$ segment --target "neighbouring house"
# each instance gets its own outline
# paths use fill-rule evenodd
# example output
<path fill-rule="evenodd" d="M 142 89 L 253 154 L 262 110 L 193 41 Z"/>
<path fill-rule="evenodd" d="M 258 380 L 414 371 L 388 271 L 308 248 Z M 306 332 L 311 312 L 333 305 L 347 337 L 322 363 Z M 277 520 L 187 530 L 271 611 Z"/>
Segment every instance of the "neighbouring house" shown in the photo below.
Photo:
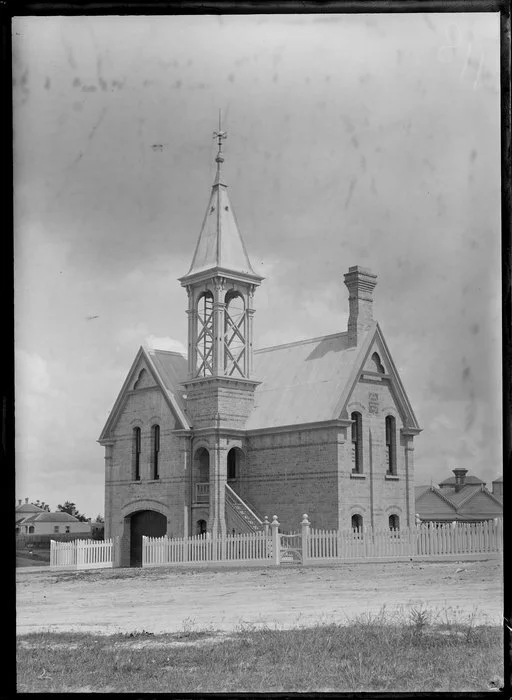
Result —
<path fill-rule="evenodd" d="M 453 470 L 454 476 L 440 482 L 438 486 L 428 485 L 416 487 L 416 511 L 421 521 L 440 522 L 479 522 L 503 517 L 503 507 L 502 476 L 492 481 L 492 491 L 488 490 L 484 481 L 474 475 L 467 475 L 467 469 L 457 468 Z"/>
<path fill-rule="evenodd" d="M 252 267 L 234 215 L 221 169 L 224 160 L 219 140 L 216 176 L 190 268 L 180 281 L 188 297 L 188 355 L 140 347 L 98 441 L 105 449 L 105 537 L 120 536 L 119 565 L 140 565 L 142 536 L 185 536 L 208 532 L 213 535 L 260 530 L 264 517 L 277 514 L 283 530 L 296 529 L 304 512 L 317 528 L 406 527 L 415 523 L 413 440 L 421 431 L 379 324 L 373 319 L 373 292 L 378 279 L 370 270 L 353 265 L 343 277 L 348 291 L 349 318 L 347 328 L 335 334 L 254 350 L 254 301 L 262 278 Z"/>
<path fill-rule="evenodd" d="M 91 534 L 91 526 L 90 522 L 81 522 L 76 517 L 64 512 L 48 512 L 44 511 L 39 513 L 34 513 L 24 518 L 21 522 L 17 524 L 16 530 L 17 534 L 24 535 L 76 534 Z"/>
<path fill-rule="evenodd" d="M 34 504 L 30 503 L 28 498 L 25 498 L 25 502 L 23 504 L 21 499 L 18 499 L 18 503 L 15 507 L 15 522 L 16 532 L 18 532 L 18 527 L 21 522 L 27 517 L 31 515 L 44 512 L 44 501 L 41 507 Z"/>
<path fill-rule="evenodd" d="M 95 521 L 91 521 L 90 525 L 91 527 L 91 535 L 93 539 L 102 539 L 104 536 L 104 522 Z"/>

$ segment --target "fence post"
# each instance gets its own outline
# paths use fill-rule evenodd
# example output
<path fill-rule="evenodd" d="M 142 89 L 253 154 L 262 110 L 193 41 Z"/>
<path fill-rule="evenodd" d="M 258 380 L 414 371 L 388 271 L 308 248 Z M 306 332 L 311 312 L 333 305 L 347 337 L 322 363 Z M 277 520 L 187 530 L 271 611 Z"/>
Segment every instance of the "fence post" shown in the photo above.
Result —
<path fill-rule="evenodd" d="M 271 524 L 272 532 L 272 550 L 274 562 L 275 566 L 279 566 L 280 562 L 280 546 L 279 523 L 275 514 L 273 520 Z"/>
<path fill-rule="evenodd" d="M 55 542 L 54 540 L 50 540 L 50 568 L 54 567 L 56 565 L 55 558 Z"/>
<path fill-rule="evenodd" d="M 270 523 L 268 519 L 268 516 L 265 515 L 263 523 L 263 530 L 266 538 L 267 537 L 268 537 L 270 533 Z"/>
<path fill-rule="evenodd" d="M 303 518 L 301 522 L 302 548 L 302 563 L 303 565 L 307 563 L 309 556 L 309 540 L 310 524 L 307 514 L 303 514 Z"/>

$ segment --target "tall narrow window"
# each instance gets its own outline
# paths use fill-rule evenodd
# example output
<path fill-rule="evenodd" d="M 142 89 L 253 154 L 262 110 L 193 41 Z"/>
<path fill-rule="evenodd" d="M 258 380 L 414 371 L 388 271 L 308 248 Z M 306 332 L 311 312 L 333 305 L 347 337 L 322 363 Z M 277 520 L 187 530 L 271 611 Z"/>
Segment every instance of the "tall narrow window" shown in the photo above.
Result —
<path fill-rule="evenodd" d="M 159 477 L 159 462 L 160 440 L 160 425 L 154 425 L 152 431 L 152 443 L 153 453 L 152 457 L 153 467 L 153 478 L 158 481 Z"/>
<path fill-rule="evenodd" d="M 228 453 L 227 458 L 227 480 L 230 481 L 236 480 L 237 476 L 237 457 L 236 448 L 232 448 Z"/>
<path fill-rule="evenodd" d="M 385 420 L 386 442 L 386 455 L 387 473 L 391 475 L 396 475 L 396 422 L 394 417 L 388 415 Z"/>
<path fill-rule="evenodd" d="M 351 429 L 352 451 L 352 462 L 353 464 L 352 473 L 362 473 L 363 468 L 362 457 L 362 417 L 360 413 L 355 412 L 351 414 L 352 425 Z"/>
<path fill-rule="evenodd" d="M 141 443 L 141 429 L 137 426 L 133 431 L 133 476 L 134 480 L 140 480 L 140 465 Z"/>

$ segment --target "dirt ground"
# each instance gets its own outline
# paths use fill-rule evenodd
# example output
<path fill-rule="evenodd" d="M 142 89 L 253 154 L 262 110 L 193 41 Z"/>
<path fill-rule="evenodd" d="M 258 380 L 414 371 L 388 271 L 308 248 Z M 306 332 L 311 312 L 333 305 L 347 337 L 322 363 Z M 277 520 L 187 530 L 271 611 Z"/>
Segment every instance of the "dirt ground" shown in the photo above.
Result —
<path fill-rule="evenodd" d="M 282 566 L 278 568 L 212 569 L 111 569 L 77 572 L 53 572 L 47 569 L 21 569 L 16 572 L 18 634 L 47 630 L 58 631 L 85 631 L 109 634 L 120 632 L 144 631 L 157 633 L 205 629 L 231 631 L 248 624 L 285 628 L 331 622 L 342 624 L 361 615 L 378 613 L 384 605 L 389 616 L 408 614 L 411 608 L 426 608 L 460 622 L 473 618 L 473 624 L 501 624 L 503 611 L 503 579 L 501 558 L 483 561 L 417 562 L 340 564 L 318 567 Z"/>

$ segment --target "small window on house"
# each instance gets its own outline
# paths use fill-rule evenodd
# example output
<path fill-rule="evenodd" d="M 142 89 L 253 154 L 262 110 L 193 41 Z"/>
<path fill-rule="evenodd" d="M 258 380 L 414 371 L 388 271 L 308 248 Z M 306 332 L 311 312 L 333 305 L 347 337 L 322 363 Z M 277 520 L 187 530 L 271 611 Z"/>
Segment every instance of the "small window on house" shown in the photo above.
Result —
<path fill-rule="evenodd" d="M 34 526 L 29 526 L 28 530 L 29 534 L 33 534 L 35 530 Z"/>
<path fill-rule="evenodd" d="M 17 527 L 15 529 L 16 534 L 19 534 L 20 533 L 20 529 L 21 528 Z"/>
<path fill-rule="evenodd" d="M 159 477 L 159 462 L 160 440 L 160 425 L 155 425 L 152 429 L 152 449 L 153 453 L 152 457 L 153 465 L 153 478 L 158 481 Z"/>
<path fill-rule="evenodd" d="M 385 421 L 386 443 L 386 457 L 387 473 L 391 475 L 396 475 L 396 422 L 394 417 L 387 415 Z"/>
<path fill-rule="evenodd" d="M 133 431 L 133 480 L 140 480 L 140 465 L 141 443 L 141 429 L 137 426 Z"/>
<path fill-rule="evenodd" d="M 399 528 L 399 516 L 395 514 L 393 514 L 389 516 L 389 526 L 390 530 L 398 530 Z"/>
<path fill-rule="evenodd" d="M 65 531 L 68 535 L 70 532 L 70 526 L 66 526 L 65 529 Z"/>
<path fill-rule="evenodd" d="M 353 530 L 362 530 L 363 524 L 363 519 L 361 515 L 359 514 L 353 514 L 351 520 L 351 525 Z"/>
<path fill-rule="evenodd" d="M 59 527 L 57 524 L 53 529 L 54 533 L 59 533 Z"/>
<path fill-rule="evenodd" d="M 352 451 L 352 473 L 362 473 L 363 469 L 362 456 L 362 418 L 361 414 L 357 412 L 353 412 L 351 415 L 352 425 L 351 429 Z"/>

